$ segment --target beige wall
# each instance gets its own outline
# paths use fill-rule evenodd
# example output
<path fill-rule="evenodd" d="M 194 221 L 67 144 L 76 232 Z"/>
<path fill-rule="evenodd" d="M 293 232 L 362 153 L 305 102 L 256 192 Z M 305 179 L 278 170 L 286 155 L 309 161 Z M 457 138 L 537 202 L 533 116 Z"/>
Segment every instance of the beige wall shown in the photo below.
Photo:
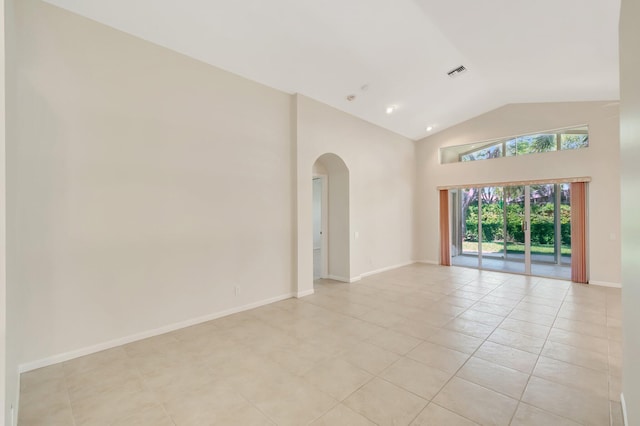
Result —
<path fill-rule="evenodd" d="M 306 98 L 278 92 L 35 0 L 21 0 L 16 6 L 13 64 L 7 150 L 8 246 L 8 391 L 12 400 L 16 399 L 17 368 L 29 369 L 182 324 L 298 293 L 312 292 L 312 167 L 318 156 L 331 151 L 342 158 L 349 169 L 349 249 L 348 279 L 357 279 L 361 274 L 411 262 L 414 178 L 414 142 Z M 298 268 L 298 244 L 303 257 Z"/>
<path fill-rule="evenodd" d="M 312 254 L 312 185 L 313 165 L 320 156 L 326 153 L 336 154 L 343 160 L 349 170 L 349 251 L 350 255 L 349 280 L 358 280 L 363 274 L 412 262 L 413 230 L 413 196 L 415 177 L 414 143 L 408 139 L 343 113 L 330 107 L 303 96 L 297 96 L 297 115 L 298 239 L 298 292 L 303 293 L 312 290 L 313 263 Z"/>
<path fill-rule="evenodd" d="M 437 186 L 475 184 L 546 178 L 558 178 L 584 176 L 593 177 L 589 187 L 589 225 L 590 279 L 594 282 L 617 284 L 621 283 L 620 270 L 619 174 L 618 169 L 619 159 L 618 106 L 616 102 L 583 102 L 579 103 L 552 103 L 508 105 L 475 118 L 417 142 L 418 193 L 417 198 L 418 227 L 416 231 L 417 245 L 417 259 L 436 263 L 439 259 L 438 210 Z M 441 147 L 475 142 L 577 125 L 588 124 L 590 133 L 590 145 L 588 149 L 555 152 L 466 163 L 440 164 L 438 155 Z"/>
<path fill-rule="evenodd" d="M 18 359 L 17 349 L 13 344 L 18 326 L 11 301 L 16 289 L 9 284 L 8 273 L 10 254 L 5 227 L 4 248 L 2 263 L 4 261 L 5 298 L 0 308 L 4 312 L 5 330 L 5 350 L 3 363 L 4 379 L 2 383 L 3 391 L 3 414 L 0 418 L 0 423 L 11 426 L 11 406 L 17 406 L 18 398 L 17 392 L 19 376 L 17 371 Z M 16 51 L 14 44 L 15 24 L 14 14 L 15 4 L 14 0 L 4 0 L 4 31 L 3 35 L 5 39 L 4 48 L 4 65 L 5 79 L 3 85 L 5 96 L 3 119 L 5 117 L 3 137 L 3 159 L 2 163 L 4 183 L 4 197 L 2 211 L 4 227 L 8 225 L 7 213 L 9 209 L 6 203 L 8 199 L 7 153 L 9 142 L 11 137 L 9 124 L 15 116 L 15 86 L 10 83 L 15 80 L 15 70 L 13 65 Z"/>
<path fill-rule="evenodd" d="M 6 202 L 5 187 L 6 189 L 5 174 L 5 54 L 5 0 L 0 0 L 0 384 L 6 384 L 6 274 Z M 7 403 L 5 386 L 0 385 L 0 420 L 5 419 L 5 415 Z"/>
<path fill-rule="evenodd" d="M 622 0 L 620 35 L 621 78 L 621 140 L 622 234 L 623 326 L 624 339 L 623 360 L 623 392 L 628 418 L 628 426 L 640 424 L 640 361 L 640 340 L 637 328 L 640 323 L 640 253 L 640 224 L 638 217 L 640 206 L 640 82 L 637 78 L 640 74 L 640 28 L 637 23 L 640 18 L 640 3 L 636 0 Z"/>
<path fill-rule="evenodd" d="M 15 111 L 7 153 L 8 166 L 9 282 L 13 289 L 10 305 L 14 325 L 11 344 L 20 365 L 174 324 L 291 294 L 294 290 L 291 271 L 292 244 L 290 96 L 214 68 L 40 2 L 20 0 L 17 6 L 17 65 Z M 241 287 L 236 297 L 234 287 Z"/>

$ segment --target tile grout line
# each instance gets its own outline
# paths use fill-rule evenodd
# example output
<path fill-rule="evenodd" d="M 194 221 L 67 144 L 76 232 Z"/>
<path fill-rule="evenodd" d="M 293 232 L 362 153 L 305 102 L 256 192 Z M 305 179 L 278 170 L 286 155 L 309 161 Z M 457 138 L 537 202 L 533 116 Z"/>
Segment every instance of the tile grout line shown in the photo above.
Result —
<path fill-rule="evenodd" d="M 514 307 L 513 307 L 500 323 L 495 327 L 493 332 L 483 341 L 483 344 L 488 341 L 489 338 L 500 326 L 509 316 L 524 299 L 527 295 L 526 292 Z M 509 421 L 510 425 L 513 420 L 521 403 L 522 393 L 517 401 L 516 406 L 513 412 Z M 482 345 L 482 343 L 468 359 L 467 362 L 471 359 Z M 523 394 L 528 384 L 528 380 L 530 379 L 531 375 L 529 377 L 522 392 Z M 499 287 L 501 287 L 507 283 L 505 282 Z M 537 287 L 538 284 L 536 283 L 533 288 Z M 458 371 L 467 364 L 465 363 Z M 499 394 L 504 395 L 500 391 Z M 456 376 L 458 373 L 456 371 Z M 490 294 L 494 291 L 491 292 Z"/>
<path fill-rule="evenodd" d="M 447 381 L 434 396 L 431 401 L 432 402 L 452 380 L 454 377 L 458 377 L 457 375 L 459 372 L 468 362 L 475 354 L 478 350 L 487 340 L 493 332 L 482 341 L 482 342 L 468 357 L 465 361 L 453 374 Z M 505 395 L 501 393 L 494 391 L 476 383 L 470 382 L 474 384 L 490 391 L 495 392 L 501 395 Z M 457 415 L 476 423 L 475 420 L 470 419 L 457 412 L 453 412 Z M 489 293 L 487 295 L 491 294 L 492 292 L 506 284 L 507 280 L 501 284 Z M 473 307 L 477 303 L 483 299 L 480 299 L 460 314 L 460 315 Z M 501 322 L 494 328 L 494 332 L 507 317 L 505 316 Z M 510 314 L 514 310 L 517 304 L 510 310 Z M 516 410 L 519 404 L 519 401 L 516 406 Z M 522 296 L 521 300 L 526 296 Z M 516 411 L 513 411 L 515 416 Z M 459 317 L 457 315 L 454 319 Z M 433 402 L 437 405 L 439 404 Z M 442 328 L 445 326 L 441 327 Z M 465 333 L 460 333 L 463 334 Z M 447 407 L 442 407 L 445 408 Z"/>
<path fill-rule="evenodd" d="M 387 326 L 383 328 L 388 331 L 393 331 L 406 336 L 414 338 L 420 341 L 420 342 L 406 353 L 404 354 L 399 354 L 395 353 L 400 357 L 395 361 L 393 362 L 378 373 L 373 375 L 368 381 L 352 392 L 348 396 L 344 398 L 344 400 L 339 402 L 339 404 L 361 389 L 376 378 L 410 393 L 415 396 L 427 402 L 425 406 L 412 418 L 409 424 L 415 420 L 424 410 L 428 406 L 432 403 L 436 404 L 432 401 L 438 394 L 456 374 L 455 372 L 431 399 L 424 398 L 423 396 L 419 395 L 412 391 L 396 384 L 391 382 L 385 378 L 381 376 L 384 372 L 388 370 L 394 365 L 404 358 L 411 359 L 406 357 L 407 354 L 422 344 L 429 341 L 414 336 L 410 336 L 406 334 L 396 331 Z M 452 291 L 453 292 L 458 291 L 458 290 L 466 285 L 466 284 Z M 359 413 L 369 420 L 375 423 L 373 420 Z M 451 293 L 447 293 L 443 297 L 448 297 Z M 439 329 L 443 329 L 444 325 L 437 328 Z M 453 413 L 460 416 L 466 418 L 458 413 Z M 466 308 L 462 313 L 466 311 L 469 308 Z M 457 318 L 457 316 L 454 316 L 453 319 Z M 432 367 L 440 371 L 442 370 Z M 419 362 L 414 360 L 412 361 Z"/>
<path fill-rule="evenodd" d="M 544 343 L 540 350 L 533 368 L 530 373 L 526 384 L 523 389 L 518 402 L 518 409 L 522 403 L 524 403 L 533 406 L 545 412 L 556 415 L 557 414 L 547 411 L 547 410 L 524 401 L 522 399 L 529 385 L 531 378 L 534 377 L 534 373 L 539 361 L 552 329 L 553 329 L 553 325 L 557 319 L 560 311 L 568 293 L 571 287 L 569 286 L 566 290 L 562 298 L 562 301 L 554 318 L 554 321 L 550 327 L 544 340 Z M 509 424 L 512 423 L 516 413 L 517 413 L 517 409 L 513 414 Z M 563 416 L 559 416 L 559 417 L 567 418 Z"/>
<path fill-rule="evenodd" d="M 73 426 L 77 425 L 76 416 L 74 413 L 73 404 L 72 406 L 71 400 L 68 383 L 67 382 L 67 376 L 64 372 L 64 369 L 62 369 L 63 373 L 63 379 L 65 387 L 65 391 L 71 413 L 72 420 L 73 424 Z M 19 424 L 19 419 L 20 418 L 16 419 L 18 423 L 16 424 Z M 20 413 L 18 410 L 18 415 L 19 417 Z"/>
<path fill-rule="evenodd" d="M 137 364 L 133 360 L 129 353 L 123 348 L 123 350 L 126 356 L 128 361 L 130 361 L 135 368 L 136 372 L 140 379 L 145 390 L 148 392 L 152 393 L 154 398 L 158 404 L 162 409 L 163 412 L 167 417 L 173 424 L 175 426 L 176 422 L 173 416 L 168 411 L 165 405 L 164 401 L 159 400 L 157 393 L 150 388 L 144 376 L 141 372 Z"/>

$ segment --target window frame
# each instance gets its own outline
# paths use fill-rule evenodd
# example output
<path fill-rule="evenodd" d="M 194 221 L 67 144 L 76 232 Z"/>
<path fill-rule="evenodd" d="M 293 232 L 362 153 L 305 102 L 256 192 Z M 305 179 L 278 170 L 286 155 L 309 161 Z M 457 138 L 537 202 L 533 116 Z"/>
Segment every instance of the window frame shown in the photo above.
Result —
<path fill-rule="evenodd" d="M 520 157 L 524 155 L 563 151 L 581 149 L 589 147 L 589 129 L 588 125 L 579 125 L 552 130 L 535 132 L 490 140 L 450 146 L 440 148 L 440 164 L 462 163 L 480 161 L 508 157 Z M 555 138 L 555 149 L 551 150 L 518 153 L 518 139 L 548 135 L 553 135 Z M 569 148 L 563 148 L 562 143 L 563 135 L 586 135 L 585 145 Z M 480 153 L 494 147 L 499 147 L 499 155 L 490 155 L 485 158 L 464 158 L 471 155 Z M 509 155 L 507 151 L 509 142 L 514 142 L 516 146 L 514 155 Z M 460 149 L 468 146 L 467 150 L 455 152 L 456 149 Z M 454 155 L 444 155 L 447 151 Z"/>

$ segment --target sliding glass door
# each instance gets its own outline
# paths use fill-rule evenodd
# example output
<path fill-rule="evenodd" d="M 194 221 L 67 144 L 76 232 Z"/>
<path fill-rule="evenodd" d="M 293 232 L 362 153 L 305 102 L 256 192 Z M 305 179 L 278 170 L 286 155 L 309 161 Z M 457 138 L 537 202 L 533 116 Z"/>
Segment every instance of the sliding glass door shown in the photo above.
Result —
<path fill-rule="evenodd" d="M 451 248 L 452 264 L 477 268 L 479 265 L 479 243 L 478 234 L 479 230 L 478 213 L 478 192 L 477 188 L 465 188 L 460 190 L 451 191 L 451 201 L 450 205 L 452 230 L 451 235 L 452 246 Z"/>
<path fill-rule="evenodd" d="M 568 279 L 570 275 L 571 254 L 570 215 L 570 184 L 546 184 L 544 185 L 467 188 L 451 191 L 452 257 L 452 265 Z"/>
<path fill-rule="evenodd" d="M 504 241 L 506 261 L 503 268 L 493 268 L 519 273 L 530 273 L 526 259 L 529 257 L 527 239 L 527 227 L 526 212 L 528 204 L 526 195 L 528 189 L 524 186 L 504 186 L 505 200 L 505 207 L 504 211 L 505 219 L 505 237 Z"/>
<path fill-rule="evenodd" d="M 482 213 L 480 222 L 482 229 L 481 247 L 482 261 L 485 265 L 489 263 L 494 259 L 500 259 L 503 257 L 504 247 L 502 243 L 503 239 L 504 220 L 503 209 L 503 191 L 501 187 L 483 187 L 479 192 L 481 200 L 480 204 Z"/>
<path fill-rule="evenodd" d="M 570 222 L 571 211 L 569 203 L 569 184 L 548 184 L 531 186 L 530 202 L 531 206 L 531 222 L 532 254 L 531 271 L 532 275 L 551 276 L 559 275 L 564 278 L 569 278 L 569 269 L 571 261 L 571 245 Z"/>

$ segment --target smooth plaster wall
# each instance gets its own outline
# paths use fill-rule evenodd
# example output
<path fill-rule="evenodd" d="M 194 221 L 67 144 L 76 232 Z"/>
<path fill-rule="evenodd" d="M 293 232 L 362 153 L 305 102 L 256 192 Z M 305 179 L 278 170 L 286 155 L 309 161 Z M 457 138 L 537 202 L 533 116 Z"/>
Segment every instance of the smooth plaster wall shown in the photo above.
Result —
<path fill-rule="evenodd" d="M 7 150 L 8 246 L 8 339 L 11 350 L 9 382 L 19 367 L 30 368 L 170 326 L 289 295 L 313 292 L 312 229 L 312 171 L 314 162 L 324 153 L 336 153 L 349 168 L 349 185 L 344 187 L 350 208 L 345 238 L 353 240 L 338 249 L 349 251 L 348 279 L 413 261 L 413 194 L 415 190 L 414 142 L 305 97 L 281 93 L 35 0 L 22 0 L 16 4 L 13 64 Z M 15 397 L 18 389 L 9 383 L 10 393 Z M 240 286 L 240 296 L 234 296 L 234 286 Z"/>
<path fill-rule="evenodd" d="M 4 110 L 3 119 L 4 117 L 3 146 L 2 172 L 4 195 L 2 209 L 4 232 L 4 251 L 2 256 L 4 287 L 4 300 L 0 307 L 3 311 L 5 323 L 5 330 L 4 342 L 5 348 L 3 364 L 0 368 L 4 369 L 4 378 L 2 385 L 4 397 L 2 401 L 4 415 L 0 419 L 0 425 L 3 420 L 5 425 L 12 426 L 11 419 L 11 406 L 17 407 L 18 401 L 18 383 L 19 379 L 18 368 L 18 351 L 15 345 L 16 333 L 11 331 L 18 329 L 20 325 L 17 321 L 14 306 L 9 302 L 18 289 L 11 286 L 8 279 L 9 275 L 8 268 L 11 255 L 7 240 L 8 208 L 7 204 L 9 191 L 7 169 L 7 154 L 9 143 L 12 137 L 9 124 L 15 118 L 15 86 L 10 85 L 10 81 L 14 81 L 15 71 L 14 60 L 16 52 L 14 39 L 15 35 L 14 14 L 15 4 L 14 0 L 4 0 L 3 18 L 4 30 L 4 79 L 2 87 L 6 101 L 2 103 Z"/>
<path fill-rule="evenodd" d="M 263 86 L 151 44 L 36 0 L 20 0 L 16 5 L 16 75 L 11 83 L 16 88 L 7 154 L 9 279 L 12 322 L 10 343 L 16 363 L 23 364 L 65 353 L 292 293 L 292 228 L 290 95 Z M 234 286 L 240 286 L 240 294 L 235 297 Z"/>
<path fill-rule="evenodd" d="M 415 184 L 414 142 L 384 129 L 343 113 L 328 106 L 303 96 L 297 95 L 296 111 L 297 149 L 298 257 L 298 293 L 304 293 L 313 290 L 312 227 L 312 186 L 313 164 L 324 153 L 333 153 L 340 157 L 349 169 L 349 201 L 350 213 L 349 226 L 350 280 L 357 280 L 364 274 L 413 262 L 413 196 Z M 360 237 L 355 238 L 356 231 Z"/>
<path fill-rule="evenodd" d="M 623 312 L 623 370 L 622 385 L 629 426 L 640 424 L 640 359 L 640 336 L 637 329 L 640 322 L 640 266 L 640 222 L 638 218 L 640 206 L 640 82 L 637 78 L 640 74 L 640 28 L 637 23 L 640 18 L 640 3 L 636 0 L 622 0 L 620 29 L 621 89 L 620 119 L 621 127 L 621 172 L 622 202 L 622 276 L 623 288 L 622 292 Z"/>
<path fill-rule="evenodd" d="M 5 46 L 5 0 L 0 0 L 0 420 L 5 419 L 5 415 L 7 403 L 6 392 L 6 357 L 6 204 L 5 151 L 5 120 L 6 116 L 5 105 L 5 59 L 6 55 Z"/>
<path fill-rule="evenodd" d="M 417 259 L 432 262 L 439 262 L 438 197 L 437 186 L 477 184 L 548 178 L 558 178 L 590 176 L 588 223 L 590 281 L 620 285 L 621 281 L 620 244 L 619 136 L 619 115 L 617 102 L 575 102 L 569 103 L 544 103 L 507 105 L 460 124 L 417 142 L 417 206 L 418 224 L 416 232 L 417 244 Z M 536 154 L 519 157 L 509 157 L 476 162 L 440 164 L 438 151 L 442 147 L 489 140 L 516 135 L 579 125 L 588 124 L 590 146 L 586 149 Z"/>

